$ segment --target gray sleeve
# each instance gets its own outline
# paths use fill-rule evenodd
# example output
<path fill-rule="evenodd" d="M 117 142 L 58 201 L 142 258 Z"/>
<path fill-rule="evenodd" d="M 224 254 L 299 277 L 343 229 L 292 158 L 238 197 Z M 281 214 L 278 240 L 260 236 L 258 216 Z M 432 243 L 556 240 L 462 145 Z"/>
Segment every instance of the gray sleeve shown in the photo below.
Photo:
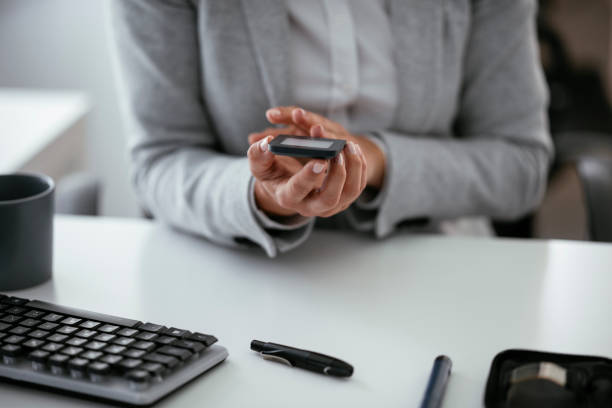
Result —
<path fill-rule="evenodd" d="M 531 0 L 515 0 L 509 1 L 482 0 L 474 2 L 472 25 L 464 62 L 463 84 L 458 115 L 458 139 L 427 138 L 390 131 L 379 132 L 388 152 L 384 194 L 374 225 L 376 235 L 380 237 L 389 234 L 398 222 L 408 219 L 426 217 L 437 219 L 448 219 L 464 216 L 479 215 L 499 219 L 510 219 L 518 217 L 537 206 L 544 193 L 549 162 L 552 155 L 552 146 L 548 132 L 546 114 L 547 94 L 539 62 L 534 25 L 535 2 Z"/>
<path fill-rule="evenodd" d="M 198 44 L 197 13 L 192 3 L 184 0 L 163 1 L 151 0 L 116 0 L 113 9 L 115 35 L 128 109 L 129 142 L 131 155 L 133 184 L 142 203 L 155 217 L 175 227 L 207 238 L 217 243 L 232 246 L 257 244 L 271 257 L 300 243 L 310 232 L 312 225 L 285 233 L 268 231 L 259 223 L 250 203 L 252 177 L 246 158 L 233 156 L 219 152 L 213 131 L 210 127 L 201 94 L 200 55 Z"/>

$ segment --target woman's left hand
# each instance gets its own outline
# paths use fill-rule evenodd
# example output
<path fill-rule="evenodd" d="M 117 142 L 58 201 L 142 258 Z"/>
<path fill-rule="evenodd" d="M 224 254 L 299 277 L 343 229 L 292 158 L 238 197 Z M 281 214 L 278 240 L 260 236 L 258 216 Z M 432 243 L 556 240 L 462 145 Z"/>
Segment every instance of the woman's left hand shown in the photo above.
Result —
<path fill-rule="evenodd" d="M 274 124 L 283 124 L 297 131 L 296 135 L 305 134 L 314 137 L 322 137 L 334 139 L 343 139 L 347 141 L 351 141 L 356 144 L 365 157 L 366 167 L 366 181 L 368 185 L 379 189 L 382 185 L 385 174 L 385 165 L 386 159 L 384 154 L 377 145 L 365 137 L 352 134 L 348 131 L 340 124 L 315 113 L 307 111 L 298 107 L 277 107 L 268 110 L 266 113 L 267 120 Z"/>

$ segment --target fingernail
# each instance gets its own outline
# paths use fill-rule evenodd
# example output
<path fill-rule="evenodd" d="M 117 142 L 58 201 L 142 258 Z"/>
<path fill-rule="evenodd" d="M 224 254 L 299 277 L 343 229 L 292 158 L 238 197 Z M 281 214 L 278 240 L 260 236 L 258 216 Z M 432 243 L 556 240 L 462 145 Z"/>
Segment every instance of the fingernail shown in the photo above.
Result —
<path fill-rule="evenodd" d="M 344 160 L 343 155 L 341 152 L 338 156 L 338 163 L 339 165 L 343 165 L 344 164 Z"/>
<path fill-rule="evenodd" d="M 259 145 L 261 151 L 264 152 L 268 151 L 268 140 L 269 136 L 268 136 L 261 140 L 261 141 Z"/>
<path fill-rule="evenodd" d="M 362 150 L 359 144 L 356 144 L 357 149 L 360 154 L 363 154 Z"/>
<path fill-rule="evenodd" d="M 325 166 L 324 165 L 324 164 L 318 162 L 314 164 L 312 169 L 315 174 L 320 174 L 323 170 Z"/>
<path fill-rule="evenodd" d="M 269 118 L 276 118 L 280 116 L 281 114 L 280 110 L 278 109 L 269 109 L 268 111 L 267 109 L 266 116 Z"/>
<path fill-rule="evenodd" d="M 350 152 L 352 153 L 350 154 L 356 154 L 358 153 L 356 145 L 352 142 L 348 142 Z"/>

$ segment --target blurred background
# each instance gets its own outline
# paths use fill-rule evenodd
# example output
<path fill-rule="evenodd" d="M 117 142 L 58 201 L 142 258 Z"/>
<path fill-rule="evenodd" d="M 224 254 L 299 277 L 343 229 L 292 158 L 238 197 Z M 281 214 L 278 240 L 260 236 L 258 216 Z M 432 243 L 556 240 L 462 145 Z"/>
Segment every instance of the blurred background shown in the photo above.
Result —
<path fill-rule="evenodd" d="M 0 173 L 28 170 L 44 171 L 58 180 L 58 212 L 113 216 L 142 216 L 130 186 L 126 140 L 121 119 L 121 106 L 118 94 L 116 58 L 113 51 L 109 12 L 110 0 L 0 0 Z M 542 60 L 551 92 L 549 115 L 557 156 L 552 168 L 547 195 L 539 209 L 523 219 L 510 223 L 495 223 L 496 231 L 503 236 L 533 237 L 612 241 L 612 55 L 612 0 L 541 0 L 538 23 Z"/>

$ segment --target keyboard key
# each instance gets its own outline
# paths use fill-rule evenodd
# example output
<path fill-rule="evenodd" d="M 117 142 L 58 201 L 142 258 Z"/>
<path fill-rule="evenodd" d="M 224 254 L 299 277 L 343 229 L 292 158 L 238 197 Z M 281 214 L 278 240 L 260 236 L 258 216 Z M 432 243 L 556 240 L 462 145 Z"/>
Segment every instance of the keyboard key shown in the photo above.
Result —
<path fill-rule="evenodd" d="M 46 345 L 42 347 L 43 350 L 51 352 L 56 352 L 63 348 L 64 347 L 62 344 L 56 343 L 47 343 Z"/>
<path fill-rule="evenodd" d="M 193 355 L 193 353 L 186 349 L 170 346 L 164 346 L 155 351 L 158 353 L 168 355 L 174 357 L 176 357 L 183 361 L 187 359 Z"/>
<path fill-rule="evenodd" d="M 78 328 L 71 326 L 63 326 L 57 330 L 57 334 L 58 333 L 69 335 L 73 333 L 78 330 Z"/>
<path fill-rule="evenodd" d="M 58 335 L 57 333 L 50 336 L 45 340 L 58 343 L 60 343 L 66 340 L 68 337 L 67 335 L 59 334 Z M 31 332 L 30 335 L 31 337 Z"/>
<path fill-rule="evenodd" d="M 173 345 L 173 346 L 187 349 L 194 353 L 198 353 L 206 347 L 203 344 L 195 341 L 187 340 L 177 340 Z"/>
<path fill-rule="evenodd" d="M 115 344 L 122 346 L 128 346 L 136 341 L 135 339 L 127 337 L 120 337 L 112 341 Z"/>
<path fill-rule="evenodd" d="M 105 333 L 113 333 L 118 330 L 119 330 L 119 326 L 106 324 L 102 326 L 97 329 L 98 330 Z"/>
<path fill-rule="evenodd" d="M 135 343 L 131 346 L 134 348 L 146 351 L 151 351 L 155 348 L 155 344 L 152 342 L 144 341 L 140 341 Z"/>
<path fill-rule="evenodd" d="M 0 332 L 0 340 L 5 337 L 9 335 L 6 333 Z"/>
<path fill-rule="evenodd" d="M 46 302 L 34 300 L 27 303 L 27 307 L 50 311 L 48 312 L 62 313 L 67 315 L 76 316 L 85 319 L 102 322 L 115 325 L 129 327 L 136 327 L 142 323 L 139 321 L 129 319 L 83 310 L 67 307 Z"/>
<path fill-rule="evenodd" d="M 160 336 L 152 340 L 156 343 L 164 345 L 170 345 L 174 343 L 177 339 L 176 337 L 164 336 Z"/>
<path fill-rule="evenodd" d="M 122 356 L 116 355 L 112 355 L 108 354 L 110 355 L 104 355 L 101 359 L 100 357 L 100 361 L 104 362 L 112 366 L 117 365 L 123 358 Z"/>
<path fill-rule="evenodd" d="M 98 358 L 103 355 L 103 353 L 98 351 L 89 350 L 81 354 L 80 357 L 89 359 L 90 360 L 94 360 Z"/>
<path fill-rule="evenodd" d="M 68 366 L 69 368 L 80 372 L 85 371 L 87 367 L 90 363 L 90 361 L 86 359 L 78 357 L 74 358 L 73 358 L 68 361 Z"/>
<path fill-rule="evenodd" d="M 160 375 L 165 371 L 165 370 L 164 366 L 158 363 L 145 363 L 140 366 L 139 365 L 139 369 L 148 371 L 150 373 L 155 376 Z"/>
<path fill-rule="evenodd" d="M 140 358 L 146 354 L 146 351 L 137 349 L 127 349 L 123 354 L 124 356 L 129 358 L 136 359 Z"/>
<path fill-rule="evenodd" d="M 133 359 L 127 358 L 129 359 L 124 359 L 118 364 L 122 369 L 129 370 L 133 369 L 139 366 L 142 362 L 142 360 L 138 359 Z"/>
<path fill-rule="evenodd" d="M 16 315 L 12 315 L 8 314 L 0 318 L 0 322 L 1 321 L 5 323 L 15 323 L 23 319 L 22 318 L 22 317 Z"/>
<path fill-rule="evenodd" d="M 20 325 L 28 327 L 33 327 L 38 325 L 42 322 L 39 320 L 31 318 L 28 318 L 20 322 Z"/>
<path fill-rule="evenodd" d="M 126 347 L 117 345 L 110 345 L 103 349 L 104 352 L 112 354 L 119 354 L 125 351 L 126 349 Z"/>
<path fill-rule="evenodd" d="M 92 362 L 88 365 L 87 369 L 89 373 L 100 375 L 104 375 L 109 373 L 110 372 L 110 368 L 109 364 L 101 362 Z"/>
<path fill-rule="evenodd" d="M 21 326 L 17 326 L 10 330 L 9 329 L 9 333 L 17 335 L 23 335 L 30 331 L 32 329 L 25 327 Z"/>
<path fill-rule="evenodd" d="M 43 317 L 43 321 L 44 320 L 51 322 L 55 322 L 60 320 L 64 318 L 64 316 L 58 314 L 52 313 L 50 313 Z"/>
<path fill-rule="evenodd" d="M 85 348 L 96 351 L 101 349 L 107 346 L 107 343 L 103 342 L 96 341 L 92 341 L 86 344 L 85 343 Z"/>
<path fill-rule="evenodd" d="M 29 360 L 41 363 L 45 363 L 50 354 L 49 352 L 41 350 L 33 350 L 28 356 Z"/>
<path fill-rule="evenodd" d="M 75 334 L 76 336 L 84 338 L 90 338 L 98 334 L 98 332 L 92 330 L 84 329 L 82 330 L 81 330 Z"/>
<path fill-rule="evenodd" d="M 47 361 L 48 361 L 49 365 L 58 367 L 62 367 L 66 366 L 67 362 L 70 358 L 69 356 L 61 354 L 54 354 L 49 357 Z"/>
<path fill-rule="evenodd" d="M 42 339 L 46 337 L 51 333 L 48 331 L 37 329 L 32 331 L 28 334 L 28 336 L 33 338 Z"/>
<path fill-rule="evenodd" d="M 140 340 L 148 341 L 152 341 L 158 337 L 158 335 L 154 333 L 150 332 L 142 332 L 137 335 L 134 337 Z"/>
<path fill-rule="evenodd" d="M 16 306 L 15 306 L 6 310 L 5 312 L 8 313 L 12 314 L 19 315 L 27 311 L 28 309 L 22 307 Z"/>
<path fill-rule="evenodd" d="M 99 326 L 100 326 L 101 323 L 96 321 L 88 320 L 78 325 L 82 328 L 89 329 L 94 329 Z"/>
<path fill-rule="evenodd" d="M 47 313 L 42 311 L 36 310 L 31 310 L 24 315 L 25 316 L 36 319 L 40 318 Z"/>
<path fill-rule="evenodd" d="M 215 336 L 199 333 L 195 332 L 197 333 L 191 333 L 193 334 L 187 336 L 187 339 L 204 343 L 205 346 L 208 347 L 216 342 L 217 342 L 217 338 Z"/>
<path fill-rule="evenodd" d="M 24 341 L 25 339 L 25 337 L 16 335 L 11 335 L 3 339 L 4 344 L 5 343 L 12 344 L 18 344 Z"/>
<path fill-rule="evenodd" d="M 138 330 L 142 330 L 155 333 L 160 333 L 165 330 L 167 330 L 165 326 L 149 323 L 145 323 L 138 326 Z"/>
<path fill-rule="evenodd" d="M 169 336 L 178 337 L 180 338 L 185 337 L 191 334 L 192 333 L 186 330 L 180 329 L 178 329 L 173 327 L 168 329 L 163 333 Z"/>
<path fill-rule="evenodd" d="M 60 352 L 69 356 L 73 357 L 77 355 L 83 351 L 83 348 L 71 346 L 67 347 L 64 347 Z"/>
<path fill-rule="evenodd" d="M 22 343 L 22 347 L 30 349 L 35 349 L 41 346 L 45 343 L 43 340 L 34 339 L 30 339 Z"/>
<path fill-rule="evenodd" d="M 139 333 L 139 331 L 134 329 L 128 328 L 124 328 L 120 330 L 116 333 L 119 335 L 127 337 L 131 337 Z"/>
<path fill-rule="evenodd" d="M 50 322 L 46 322 L 41 324 L 38 326 L 39 329 L 51 331 L 59 327 L 59 324 Z"/>
<path fill-rule="evenodd" d="M 89 340 L 77 337 L 72 337 L 74 338 L 69 339 L 65 344 L 78 347 L 79 346 L 81 346 Z"/>
<path fill-rule="evenodd" d="M 102 333 L 97 336 L 94 339 L 99 341 L 108 342 L 114 339 L 116 336 L 112 334 L 106 333 Z"/>
<path fill-rule="evenodd" d="M 142 370 L 131 370 L 126 373 L 125 376 L 128 380 L 133 381 L 139 383 L 143 383 L 147 382 L 150 378 L 150 376 L 149 372 Z"/>
<path fill-rule="evenodd" d="M 2 311 L 7 309 L 11 306 L 4 304 L 0 304 L 0 311 Z"/>
<path fill-rule="evenodd" d="M 8 329 L 13 325 L 6 323 L 0 323 L 0 331 L 3 331 Z"/>
<path fill-rule="evenodd" d="M 20 346 L 15 344 L 7 344 L 0 348 L 0 355 L 6 356 L 9 357 L 17 357 L 23 354 L 24 349 Z"/>
<path fill-rule="evenodd" d="M 179 360 L 171 356 L 164 355 L 156 353 L 152 353 L 143 357 L 144 361 L 162 364 L 168 368 L 172 368 L 178 364 Z"/>
<path fill-rule="evenodd" d="M 68 317 L 61 321 L 62 324 L 67 325 L 75 325 L 80 322 L 81 322 L 82 319 L 77 318 L 73 317 Z"/>
<path fill-rule="evenodd" d="M 27 301 L 29 300 L 16 297 L 11 297 L 2 302 L 3 303 L 4 303 L 16 306 L 24 305 L 25 304 L 29 302 Z"/>

